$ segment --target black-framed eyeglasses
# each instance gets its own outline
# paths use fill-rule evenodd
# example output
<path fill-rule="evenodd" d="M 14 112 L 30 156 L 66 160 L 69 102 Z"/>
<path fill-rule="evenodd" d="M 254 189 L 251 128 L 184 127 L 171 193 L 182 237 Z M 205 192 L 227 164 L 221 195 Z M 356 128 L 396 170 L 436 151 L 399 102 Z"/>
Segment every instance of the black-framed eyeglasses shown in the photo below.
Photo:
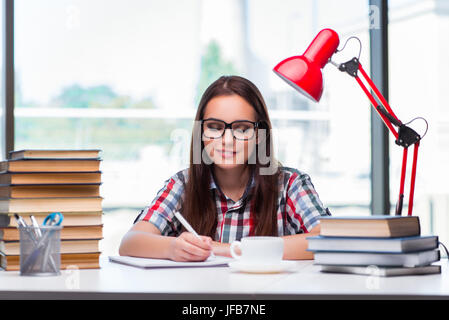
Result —
<path fill-rule="evenodd" d="M 234 138 L 238 140 L 250 140 L 255 136 L 255 132 L 258 127 L 259 123 L 247 120 L 238 120 L 228 123 L 222 120 L 213 118 L 209 118 L 201 120 L 203 136 L 210 139 L 218 139 L 222 137 L 226 129 L 231 129 Z"/>

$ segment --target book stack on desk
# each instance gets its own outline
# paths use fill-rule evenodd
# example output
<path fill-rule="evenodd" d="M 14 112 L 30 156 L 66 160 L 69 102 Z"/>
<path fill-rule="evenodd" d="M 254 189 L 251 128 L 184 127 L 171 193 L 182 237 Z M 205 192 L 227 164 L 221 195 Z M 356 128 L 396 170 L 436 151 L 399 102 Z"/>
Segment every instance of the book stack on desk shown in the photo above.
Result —
<path fill-rule="evenodd" d="M 439 242 L 437 236 L 420 236 L 420 229 L 419 216 L 372 216 L 368 217 L 321 217 L 321 231 L 319 236 L 307 237 L 308 243 L 308 250 L 314 252 L 314 264 L 319 265 L 322 272 L 349 273 L 384 276 L 442 273 L 440 265 L 431 264 L 440 260 L 440 254 L 438 248 Z"/>
<path fill-rule="evenodd" d="M 23 150 L 10 152 L 8 161 L 0 162 L 0 266 L 7 270 L 19 270 L 20 252 L 19 230 L 13 214 L 18 213 L 30 226 L 30 215 L 34 215 L 38 223 L 42 224 L 46 216 L 52 212 L 61 212 L 64 216 L 61 233 L 61 269 L 76 267 L 80 269 L 99 268 L 99 260 L 100 252 L 99 243 L 103 236 L 102 212 L 102 198 L 100 194 L 101 177 L 99 151 L 101 150 Z"/>

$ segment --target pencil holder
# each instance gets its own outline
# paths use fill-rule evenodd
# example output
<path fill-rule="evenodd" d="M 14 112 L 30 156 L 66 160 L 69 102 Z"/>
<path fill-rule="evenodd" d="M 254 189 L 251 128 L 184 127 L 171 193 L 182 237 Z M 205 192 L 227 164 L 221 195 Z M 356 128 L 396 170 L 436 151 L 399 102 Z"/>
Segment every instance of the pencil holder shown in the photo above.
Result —
<path fill-rule="evenodd" d="M 28 226 L 26 227 L 19 227 L 20 237 L 20 275 L 29 276 L 52 276 L 60 274 L 60 232 L 63 226 L 44 226 L 38 227 Z"/>

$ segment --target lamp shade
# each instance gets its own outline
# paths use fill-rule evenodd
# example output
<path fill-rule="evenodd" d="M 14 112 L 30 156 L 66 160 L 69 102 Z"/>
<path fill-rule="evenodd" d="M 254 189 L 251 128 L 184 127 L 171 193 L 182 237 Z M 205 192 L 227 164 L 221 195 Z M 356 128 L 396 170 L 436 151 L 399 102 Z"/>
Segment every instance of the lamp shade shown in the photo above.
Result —
<path fill-rule="evenodd" d="M 294 56 L 286 59 L 277 64 L 273 70 L 278 75 L 296 90 L 316 102 L 320 100 L 323 90 L 323 78 L 321 69 L 326 65 L 330 58 L 337 50 L 339 43 L 339 38 L 337 33 L 330 29 L 323 29 L 318 34 L 306 50 L 302 56 Z"/>

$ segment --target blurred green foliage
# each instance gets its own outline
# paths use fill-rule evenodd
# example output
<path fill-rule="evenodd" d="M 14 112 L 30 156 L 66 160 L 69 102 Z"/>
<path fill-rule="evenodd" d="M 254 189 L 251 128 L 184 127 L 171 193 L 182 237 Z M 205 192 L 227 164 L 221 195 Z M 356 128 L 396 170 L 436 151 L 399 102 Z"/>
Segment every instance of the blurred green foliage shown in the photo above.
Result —
<path fill-rule="evenodd" d="M 232 62 L 226 61 L 222 55 L 221 49 L 218 43 L 213 40 L 207 45 L 205 53 L 201 59 L 201 70 L 196 99 L 196 104 L 198 104 L 200 100 L 203 93 L 211 83 L 218 79 L 220 76 L 227 75 L 234 75 L 238 72 Z"/>

